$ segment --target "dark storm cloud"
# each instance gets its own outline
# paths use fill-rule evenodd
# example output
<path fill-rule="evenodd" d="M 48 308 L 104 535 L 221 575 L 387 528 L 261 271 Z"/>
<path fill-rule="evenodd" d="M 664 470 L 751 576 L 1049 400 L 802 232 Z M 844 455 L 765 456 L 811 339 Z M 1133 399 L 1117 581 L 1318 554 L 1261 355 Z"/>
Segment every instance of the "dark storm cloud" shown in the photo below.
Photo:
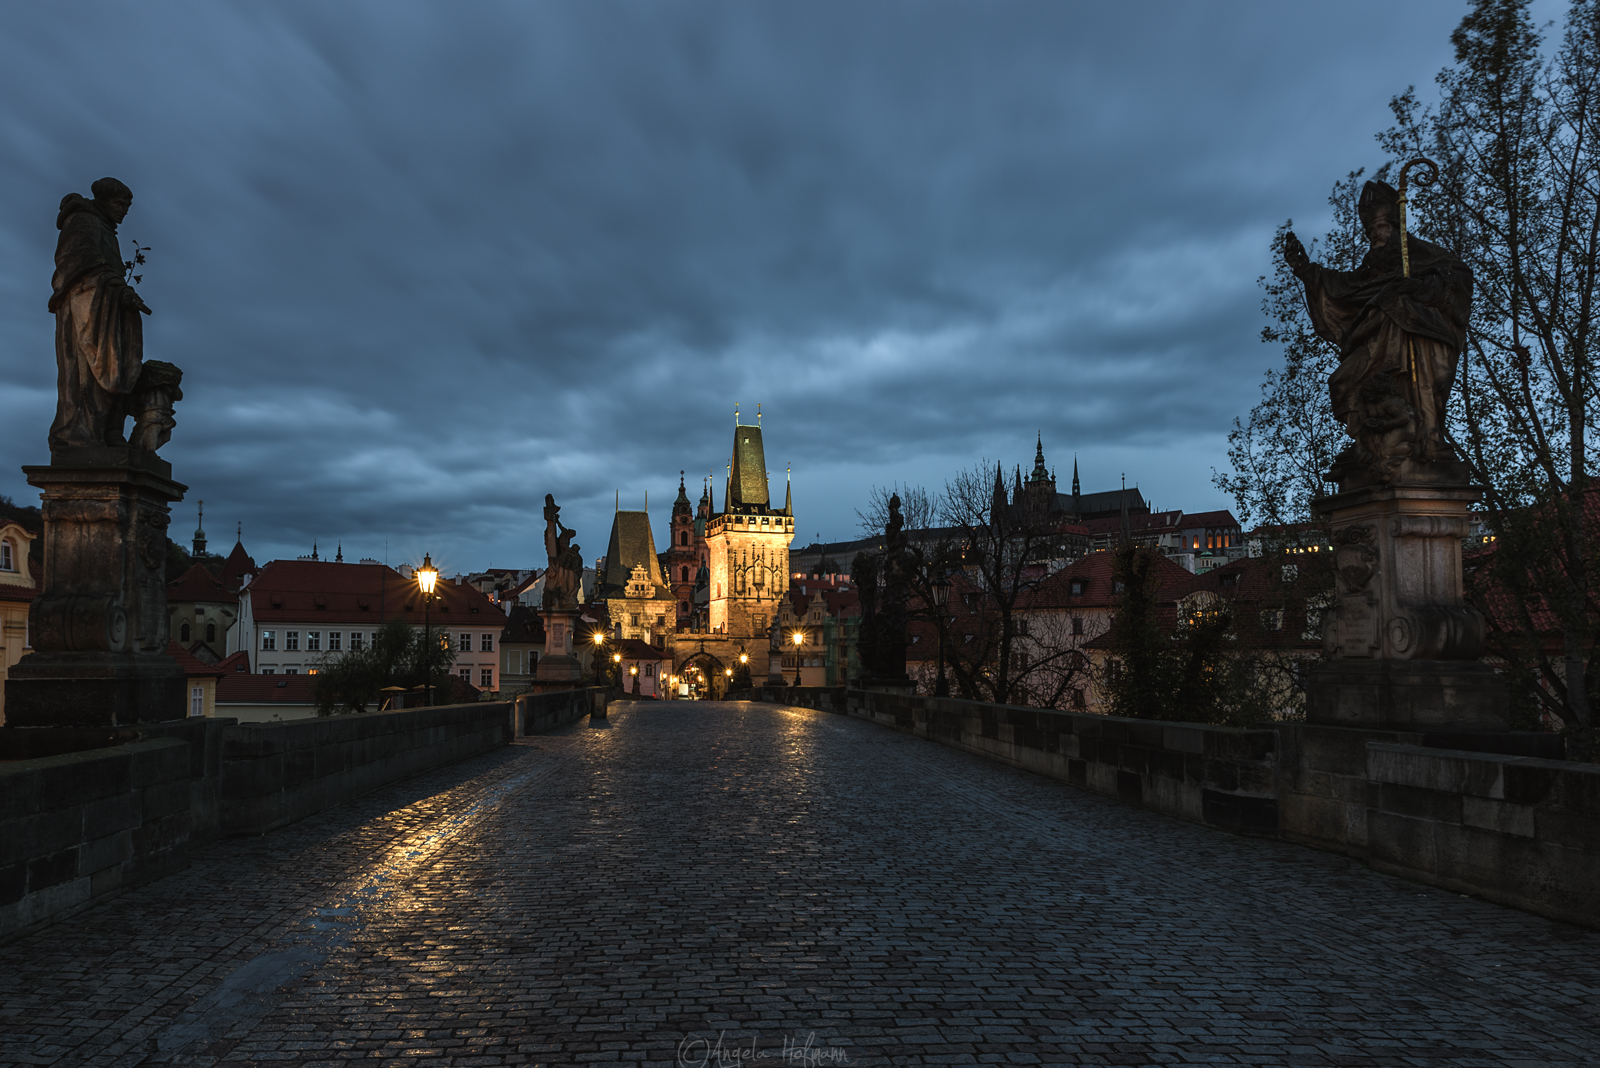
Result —
<path fill-rule="evenodd" d="M 1347 168 L 1372 164 L 1388 97 L 1441 66 L 1460 5 L 671 4 L 418 5 L 217 5 L 14 6 L 1 13 L 0 371 L 0 493 L 30 495 L 15 466 L 40 461 L 53 400 L 52 323 L 45 312 L 56 201 L 105 173 L 125 179 L 137 197 L 122 237 L 154 246 L 140 291 L 153 307 L 146 352 L 184 367 L 186 396 L 168 455 L 225 550 L 237 518 L 259 558 L 342 539 L 350 554 L 407 558 L 430 546 L 448 570 L 538 562 L 538 502 L 553 491 L 591 557 L 603 550 L 614 489 L 635 507 L 648 489 L 660 523 L 682 467 L 693 485 L 724 470 L 734 401 L 763 405 L 773 475 L 793 461 L 800 529 L 848 537 L 855 507 L 872 482 L 931 481 L 984 455 L 1025 463 L 1037 428 L 1062 469 L 1078 454 L 1090 488 L 1107 488 L 1124 469 L 1164 506 L 1225 506 L 1208 482 L 1232 416 L 1248 408 L 1271 353 L 1258 343 L 1256 276 L 1267 269 L 1266 240 L 1284 216 L 1319 217 L 1327 185 Z"/>

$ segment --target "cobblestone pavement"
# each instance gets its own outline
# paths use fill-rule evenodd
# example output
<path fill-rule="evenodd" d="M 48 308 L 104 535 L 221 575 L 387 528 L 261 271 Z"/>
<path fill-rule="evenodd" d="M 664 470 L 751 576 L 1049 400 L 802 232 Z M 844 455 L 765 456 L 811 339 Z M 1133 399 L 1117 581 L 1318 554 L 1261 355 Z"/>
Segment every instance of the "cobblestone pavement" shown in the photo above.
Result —
<path fill-rule="evenodd" d="M 0 1063 L 131 1067 L 139 1064 L 510 1065 L 615 1062 L 709 1066 L 761 1064 L 1020 1064 L 1501 1065 L 1600 1064 L 1600 935 L 1369 872 L 1338 857 L 1198 828 L 856 720 L 764 704 L 614 705 L 609 725 L 576 725 L 401 784 L 264 838 L 221 842 L 203 849 L 191 868 L 0 950 Z"/>

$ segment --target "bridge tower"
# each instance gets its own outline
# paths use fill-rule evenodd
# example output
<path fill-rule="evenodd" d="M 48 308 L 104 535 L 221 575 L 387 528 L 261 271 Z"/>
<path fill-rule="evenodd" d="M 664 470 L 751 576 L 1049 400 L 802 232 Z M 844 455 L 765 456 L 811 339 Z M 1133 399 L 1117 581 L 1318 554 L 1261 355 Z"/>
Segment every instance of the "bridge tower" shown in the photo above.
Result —
<path fill-rule="evenodd" d="M 770 499 L 761 427 L 741 424 L 736 414 L 735 436 L 723 509 L 709 518 L 706 537 L 710 572 L 709 626 L 714 631 L 744 645 L 753 656 L 767 649 L 768 632 L 789 589 L 789 546 L 795 534 L 791 503 L 775 509 Z"/>

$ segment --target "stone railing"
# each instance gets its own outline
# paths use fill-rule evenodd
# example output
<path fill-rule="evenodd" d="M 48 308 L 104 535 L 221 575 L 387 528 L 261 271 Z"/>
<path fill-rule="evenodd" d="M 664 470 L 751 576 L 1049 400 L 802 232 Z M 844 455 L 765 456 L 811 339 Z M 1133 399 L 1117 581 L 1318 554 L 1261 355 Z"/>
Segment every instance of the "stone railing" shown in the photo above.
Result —
<path fill-rule="evenodd" d="M 1252 730 L 1051 711 L 842 688 L 771 688 L 751 691 L 750 699 L 782 702 L 862 718 L 1186 820 L 1242 834 L 1275 837 L 1353 856 L 1385 872 L 1593 928 L 1600 926 L 1600 765 L 1565 761 L 1559 736 L 1511 732 L 1433 733 L 1361 729 L 1287 723 Z"/>
<path fill-rule="evenodd" d="M 489 702 L 263 723 L 240 723 L 231 719 L 191 719 L 112 731 L 0 728 L 0 939 L 9 938 L 186 865 L 190 848 L 217 836 L 264 833 L 384 785 L 501 746 L 517 734 L 541 733 L 604 709 L 607 690 L 592 688 L 527 696 L 514 702 Z"/>

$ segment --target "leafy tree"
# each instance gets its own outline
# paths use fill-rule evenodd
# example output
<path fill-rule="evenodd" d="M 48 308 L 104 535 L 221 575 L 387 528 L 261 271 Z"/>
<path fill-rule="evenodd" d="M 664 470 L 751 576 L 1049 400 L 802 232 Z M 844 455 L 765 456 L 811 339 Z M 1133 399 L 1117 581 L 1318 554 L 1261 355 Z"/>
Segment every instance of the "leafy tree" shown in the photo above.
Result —
<path fill-rule="evenodd" d="M 384 623 L 367 646 L 342 653 L 325 653 L 318 660 L 313 690 L 317 714 L 324 716 L 344 712 L 363 712 L 381 701 L 381 691 L 386 687 L 398 685 L 408 689 L 425 684 L 430 674 L 439 700 L 449 699 L 449 674 L 455 655 L 442 632 L 434 630 L 428 642 L 422 632 L 398 617 Z"/>

